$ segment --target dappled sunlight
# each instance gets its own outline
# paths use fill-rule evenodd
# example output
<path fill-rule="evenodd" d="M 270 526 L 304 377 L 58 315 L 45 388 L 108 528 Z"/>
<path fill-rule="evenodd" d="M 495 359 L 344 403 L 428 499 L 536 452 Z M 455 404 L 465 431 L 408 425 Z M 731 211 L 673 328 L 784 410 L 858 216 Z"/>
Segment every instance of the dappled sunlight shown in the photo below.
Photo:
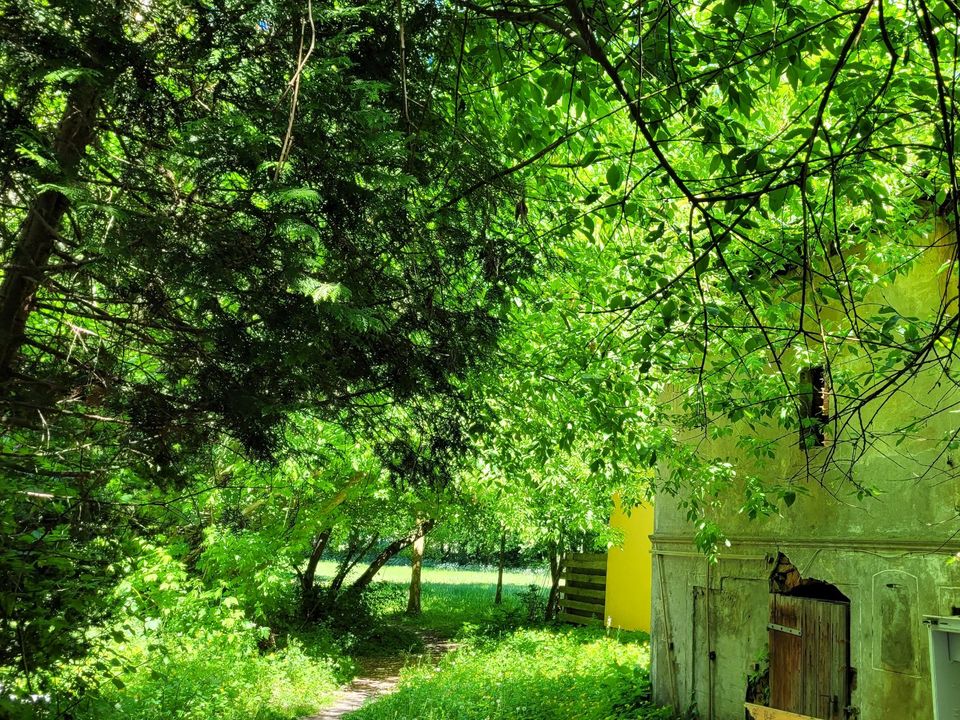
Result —
<path fill-rule="evenodd" d="M 712 720 L 744 716 L 744 673 L 751 693 L 801 717 L 929 718 L 940 691 L 921 617 L 960 610 L 956 486 L 960 476 L 960 149 L 959 1 L 515 0 L 0 0 L 0 720 L 304 720 L 340 701 L 359 720 L 653 720 L 652 697 Z M 767 567 L 780 552 L 798 563 L 777 593 Z M 788 617 L 799 606 L 804 620 L 832 630 L 811 634 Z M 827 658 L 830 673 L 808 664 L 795 674 L 794 658 Z"/>

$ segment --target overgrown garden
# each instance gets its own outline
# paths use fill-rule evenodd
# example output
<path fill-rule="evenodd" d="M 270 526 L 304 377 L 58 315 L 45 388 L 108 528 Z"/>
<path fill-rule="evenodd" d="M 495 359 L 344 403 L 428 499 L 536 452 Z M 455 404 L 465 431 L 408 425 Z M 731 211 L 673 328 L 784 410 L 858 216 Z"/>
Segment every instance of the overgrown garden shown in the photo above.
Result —
<path fill-rule="evenodd" d="M 877 489 L 851 470 L 866 448 L 882 441 L 895 450 L 926 418 L 876 429 L 873 410 L 931 367 L 955 385 L 958 269 L 952 243 L 959 225 L 956 90 L 960 9 L 952 0 L 611 2 L 163 0 L 0 0 L 0 718 L 298 718 L 322 709 L 366 652 L 414 652 L 427 632 L 460 639 L 463 647 L 434 668 L 411 669 L 395 695 L 363 710 L 357 718 L 666 718 L 650 704 L 643 641 L 608 631 L 571 632 L 544 625 L 555 613 L 559 558 L 568 550 L 603 549 L 620 540 L 607 524 L 615 495 L 628 506 L 659 495 L 681 503 L 699 548 L 709 556 L 726 541 L 714 510 L 733 503 L 751 518 L 788 512 L 808 482 L 823 482 L 847 502 L 870 502 Z M 736 444 L 753 458 L 770 458 L 778 438 L 798 435 L 809 449 L 830 438 L 829 459 L 801 477 L 758 477 L 697 451 L 699 439 L 731 434 L 745 427 Z M 931 252 L 943 252 L 941 306 L 920 318 L 865 299 Z M 472 591 L 418 578 L 423 563 L 493 567 Z M 534 590 L 510 574 L 510 568 L 537 568 Z M 954 470 L 936 466 L 926 481 L 950 479 Z"/>

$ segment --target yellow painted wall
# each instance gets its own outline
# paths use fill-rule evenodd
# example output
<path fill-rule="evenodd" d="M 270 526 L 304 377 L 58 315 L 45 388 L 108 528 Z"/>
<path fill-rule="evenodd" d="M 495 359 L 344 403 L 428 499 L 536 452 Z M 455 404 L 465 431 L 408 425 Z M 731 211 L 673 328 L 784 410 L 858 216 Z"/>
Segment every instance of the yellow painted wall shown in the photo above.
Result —
<path fill-rule="evenodd" d="M 612 628 L 650 631 L 651 623 L 652 561 L 650 536 L 654 528 L 654 510 L 651 504 L 634 507 L 628 516 L 621 508 L 619 498 L 615 498 L 615 508 L 610 525 L 624 532 L 624 542 L 622 547 L 611 547 L 608 551 L 606 585 L 605 617 Z"/>

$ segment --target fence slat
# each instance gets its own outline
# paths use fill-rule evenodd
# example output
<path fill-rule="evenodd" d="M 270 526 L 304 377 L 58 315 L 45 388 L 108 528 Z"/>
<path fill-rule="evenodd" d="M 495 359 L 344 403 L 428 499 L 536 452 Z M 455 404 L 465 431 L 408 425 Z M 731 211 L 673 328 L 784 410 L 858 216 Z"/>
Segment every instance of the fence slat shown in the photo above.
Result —
<path fill-rule="evenodd" d="M 606 571 L 607 563 L 605 556 L 603 559 L 590 560 L 570 558 L 566 560 L 565 567 L 569 569 L 575 568 L 593 570 L 601 570 Z"/>
<path fill-rule="evenodd" d="M 564 557 L 569 560 L 585 560 L 592 561 L 601 560 L 605 562 L 607 557 L 607 553 L 569 553 Z"/>
<path fill-rule="evenodd" d="M 596 599 L 602 603 L 605 599 L 605 590 L 588 589 L 571 586 L 561 586 L 560 591 L 563 596 L 581 598 Z"/>
<path fill-rule="evenodd" d="M 602 626 L 603 622 L 599 619 L 565 613 L 558 613 L 558 619 L 564 622 L 568 622 L 576 624 L 594 626 Z"/>
<path fill-rule="evenodd" d="M 596 589 L 605 589 L 605 576 L 589 575 L 585 575 L 573 573 L 567 573 L 563 576 L 568 585 L 572 583 L 581 583 L 592 587 Z"/>
<path fill-rule="evenodd" d="M 598 614 L 601 619 L 604 614 L 605 606 L 603 602 L 597 603 L 590 603 L 575 601 L 567 599 L 562 599 L 560 602 L 560 607 L 568 609 L 575 609 Z"/>

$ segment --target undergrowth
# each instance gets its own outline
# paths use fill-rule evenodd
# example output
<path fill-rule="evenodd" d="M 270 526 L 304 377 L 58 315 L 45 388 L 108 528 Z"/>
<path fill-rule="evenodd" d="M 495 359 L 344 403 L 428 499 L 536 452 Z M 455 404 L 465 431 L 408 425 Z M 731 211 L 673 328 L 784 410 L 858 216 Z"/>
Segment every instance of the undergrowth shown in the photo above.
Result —
<path fill-rule="evenodd" d="M 0 717 L 16 720 L 227 720 L 293 720 L 317 711 L 329 702 L 338 686 L 352 675 L 353 663 L 344 652 L 342 642 L 329 628 L 315 627 L 308 632 L 278 631 L 253 620 L 259 613 L 223 587 L 209 588 L 166 548 L 143 544 L 137 557 L 121 570 L 121 578 L 109 599 L 113 605 L 110 622 L 74 631 L 85 634 L 87 653 L 44 670 L 47 693 L 32 693 L 30 687 L 10 683 L 0 668 L 0 687 L 6 691 L 0 703 Z"/>
<path fill-rule="evenodd" d="M 293 720 L 314 714 L 330 703 L 337 688 L 353 676 L 355 656 L 417 653 L 423 649 L 423 637 L 451 637 L 470 621 L 494 633 L 518 626 L 525 620 L 518 585 L 506 585 L 503 606 L 492 605 L 494 573 L 429 568 L 424 571 L 423 615 L 413 618 L 405 615 L 408 568 L 389 568 L 367 591 L 334 608 L 323 623 L 304 626 L 294 618 L 296 577 L 270 567 L 260 568 L 246 557 L 247 546 L 231 544 L 229 559 L 214 553 L 202 555 L 197 572 L 189 570 L 182 551 L 143 543 L 126 565 L 117 569 L 119 579 L 110 596 L 111 611 L 108 623 L 73 630 L 85 636 L 86 653 L 44 670 L 43 685 L 52 691 L 37 694 L 29 685 L 10 681 L 11 669 L 0 667 L 0 718 L 18 720 Z M 535 576 L 516 573 L 517 579 Z"/>
<path fill-rule="evenodd" d="M 638 633 L 607 634 L 598 630 L 542 628 L 517 630 L 509 633 L 477 634 L 468 630 L 458 651 L 444 659 L 436 668 L 425 665 L 404 670 L 398 692 L 365 707 L 350 717 L 354 720 L 566 720 L 573 718 L 580 720 L 667 720 L 674 716 L 668 711 L 650 703 L 649 654 L 645 635 Z"/>
<path fill-rule="evenodd" d="M 436 668 L 426 665 L 405 669 L 399 691 L 351 716 L 357 720 L 562 720 L 657 719 L 669 717 L 649 705 L 648 653 L 645 636 L 545 627 L 542 618 L 545 590 L 534 575 L 517 573 L 506 586 L 502 605 L 493 605 L 492 573 L 429 569 L 424 574 L 422 616 L 405 616 L 406 592 L 400 569 L 342 607 L 332 608 L 325 623 L 307 626 L 275 620 L 286 617 L 290 580 L 277 573 L 214 573 L 206 561 L 206 578 L 197 577 L 170 549 L 143 544 L 137 557 L 123 568 L 112 596 L 112 621 L 86 630 L 89 652 L 49 670 L 50 695 L 34 695 L 29 687 L 9 686 L 0 667 L 0 687 L 9 693 L 0 700 L 0 717 L 27 720 L 294 720 L 312 715 L 330 703 L 337 688 L 349 679 L 356 668 L 351 658 L 366 654 L 401 654 L 421 651 L 423 638 L 456 636 L 461 646 Z"/>

